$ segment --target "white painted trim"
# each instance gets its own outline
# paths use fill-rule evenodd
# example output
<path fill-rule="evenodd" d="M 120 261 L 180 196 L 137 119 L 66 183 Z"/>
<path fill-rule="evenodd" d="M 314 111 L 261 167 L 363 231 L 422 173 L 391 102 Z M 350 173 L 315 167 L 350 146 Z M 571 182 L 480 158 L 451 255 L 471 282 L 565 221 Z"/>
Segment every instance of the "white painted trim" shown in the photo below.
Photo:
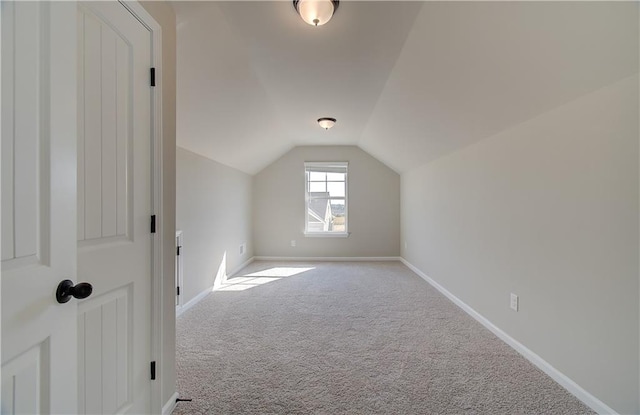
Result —
<path fill-rule="evenodd" d="M 153 257 L 152 261 L 151 296 L 151 346 L 150 355 L 152 361 L 157 361 L 157 380 L 151 383 L 151 413 L 159 413 L 162 409 L 163 359 L 163 348 L 164 326 L 163 311 L 165 305 L 163 291 L 164 272 L 163 267 L 163 240 L 166 232 L 162 227 L 163 217 L 163 138 L 162 125 L 163 121 L 162 104 L 162 30 L 160 25 L 146 9 L 137 1 L 120 0 L 121 4 L 126 8 L 151 32 L 152 40 L 152 59 L 151 64 L 156 70 L 156 86 L 151 88 L 152 106 L 151 110 L 152 120 L 152 175 L 153 179 L 152 192 L 152 214 L 156 214 L 156 231 L 152 239 L 152 247 Z M 172 235 L 174 230 L 170 230 Z"/>
<path fill-rule="evenodd" d="M 479 313 L 409 262 L 400 256 L 400 261 L 453 302 L 464 311 L 488 329 L 533 364 L 544 372 L 559 384 L 581 401 L 599 414 L 608 414 L 612 415 L 617 414 L 614 410 L 581 387 L 575 382 L 551 365 L 538 355 L 500 329 Z"/>
<path fill-rule="evenodd" d="M 286 257 L 264 256 L 255 256 L 254 259 L 264 261 L 306 261 L 311 262 L 315 261 L 320 262 L 363 262 L 370 261 L 374 262 L 391 261 L 401 261 L 401 258 L 396 256 L 382 257 Z"/>
<path fill-rule="evenodd" d="M 215 291 L 216 286 L 212 286 L 207 288 L 186 303 L 180 307 L 176 309 L 176 316 L 180 316 L 186 311 L 194 306 L 206 297 L 206 296 Z M 242 264 L 235 268 L 233 272 L 227 273 L 226 272 L 225 279 L 229 276 L 233 275 L 254 261 L 255 257 L 251 257 L 250 259 L 246 261 Z"/>
<path fill-rule="evenodd" d="M 183 306 L 176 310 L 176 316 L 180 316 L 186 311 L 194 306 L 208 295 L 214 291 L 214 287 L 212 286 L 205 289 L 183 305 Z"/>
<path fill-rule="evenodd" d="M 325 232 L 306 232 L 305 230 L 304 235 L 306 237 L 331 238 L 346 238 L 350 236 L 350 232 L 333 232 L 329 231 Z"/>
<path fill-rule="evenodd" d="M 252 257 L 237 267 L 231 272 L 227 273 L 228 278 L 229 277 L 233 276 L 239 272 L 241 270 L 253 262 L 254 262 L 255 258 L 256 257 Z"/>
<path fill-rule="evenodd" d="M 177 405 L 177 401 L 176 400 L 179 396 L 177 392 L 175 392 L 171 397 L 164 405 L 162 408 L 162 415 L 170 415 L 173 411 Z"/>
<path fill-rule="evenodd" d="M 348 208 L 349 190 L 349 183 L 348 185 L 349 178 L 348 169 L 349 163 L 348 161 L 336 162 L 314 162 L 308 161 L 304 163 L 305 173 L 305 189 L 304 193 L 305 197 L 305 211 L 304 215 L 305 219 L 305 228 L 304 233 L 305 237 L 349 237 L 350 234 L 349 229 Z M 345 219 L 345 231 L 338 234 L 330 235 L 331 231 L 317 232 L 312 232 L 308 230 L 309 223 L 307 217 L 309 210 L 309 185 L 307 172 L 311 168 L 316 167 L 320 168 L 325 167 L 333 167 L 345 168 L 345 197 L 344 195 L 345 209 L 344 215 Z"/>
<path fill-rule="evenodd" d="M 176 230 L 176 249 L 180 249 L 180 255 L 176 255 L 176 262 L 175 269 L 176 275 L 174 279 L 176 280 L 176 290 L 178 286 L 182 292 L 184 283 L 184 276 L 183 278 L 184 269 L 183 262 L 184 264 L 183 256 L 184 258 L 183 251 L 184 243 L 183 230 Z M 180 295 L 176 295 L 177 301 L 176 308 L 178 309 L 182 307 L 183 301 L 183 294 L 181 291 Z"/>

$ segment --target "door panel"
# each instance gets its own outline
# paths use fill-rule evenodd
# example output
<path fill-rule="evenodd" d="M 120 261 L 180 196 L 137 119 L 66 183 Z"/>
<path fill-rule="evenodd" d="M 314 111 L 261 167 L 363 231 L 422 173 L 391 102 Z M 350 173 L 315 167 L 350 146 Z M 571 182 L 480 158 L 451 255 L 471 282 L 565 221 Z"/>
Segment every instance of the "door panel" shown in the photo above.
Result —
<path fill-rule="evenodd" d="M 46 360 L 49 355 L 46 341 L 37 345 L 3 365 L 2 406 L 3 413 L 32 414 L 46 412 L 46 406 L 48 402 L 47 392 L 41 383 L 48 378 Z"/>
<path fill-rule="evenodd" d="M 44 18 L 41 4 L 31 4 L 18 7 L 6 6 L 6 12 L 13 17 L 7 20 L 7 27 L 3 27 L 3 45 L 6 51 L 13 50 L 11 72 L 7 74 L 5 102 L 9 105 L 3 105 L 3 135 L 13 136 L 13 140 L 5 140 L 6 152 L 3 147 L 3 176 L 9 184 L 13 181 L 25 185 L 20 191 L 8 196 L 3 202 L 3 215 L 7 215 L 5 223 L 15 226 L 10 232 L 3 233 L 2 260 L 31 257 L 36 261 L 37 246 L 36 224 L 38 223 L 38 184 L 37 171 L 40 125 L 34 119 L 40 119 L 41 98 L 39 93 L 42 80 L 39 75 L 39 71 L 45 63 L 41 58 L 41 54 L 46 47 L 42 42 L 42 27 L 34 27 L 32 19 L 39 21 Z"/>
<path fill-rule="evenodd" d="M 79 358 L 85 362 L 83 369 L 79 374 L 80 394 L 80 408 L 86 408 L 85 413 L 115 413 L 120 412 L 130 403 L 133 392 L 131 388 L 131 351 L 133 347 L 131 332 L 132 325 L 131 300 L 131 287 L 129 286 L 92 300 L 83 302 L 79 308 Z"/>
<path fill-rule="evenodd" d="M 2 174 L 4 184 L 9 187 L 18 182 L 21 186 L 18 192 L 6 192 L 2 200 L 3 221 L 2 260 L 10 267 L 9 261 L 15 259 L 30 260 L 34 263 L 40 262 L 37 257 L 37 224 L 40 223 L 38 204 L 39 198 L 38 162 L 40 157 L 41 138 L 40 134 L 41 106 L 41 97 L 39 90 L 43 87 L 39 72 L 45 63 L 41 58 L 42 49 L 47 47 L 42 42 L 42 28 L 34 25 L 32 19 L 39 21 L 44 18 L 41 5 L 34 3 L 17 7 L 9 4 L 2 8 L 6 15 L 2 33 L 3 51 L 13 65 L 3 64 L 3 105 L 2 134 L 8 138 L 3 141 Z M 4 68 L 10 69 L 5 73 Z"/>
<path fill-rule="evenodd" d="M 127 237 L 128 225 L 131 221 L 131 202 L 130 198 L 131 182 L 132 127 L 133 111 L 130 104 L 134 98 L 130 83 L 133 67 L 133 46 L 112 29 L 90 13 L 82 12 L 79 16 L 79 46 L 82 58 L 79 63 L 81 77 L 79 95 L 78 186 L 78 241 L 86 241 L 116 237 Z"/>
<path fill-rule="evenodd" d="M 2 289 L 2 413 L 74 413 L 77 406 L 76 332 L 77 306 L 74 301 L 64 305 L 56 303 L 55 290 L 61 280 L 75 277 L 76 265 L 75 220 L 76 204 L 75 140 L 76 126 L 76 32 L 74 28 L 76 8 L 73 4 L 52 4 L 45 2 L 1 2 L 2 38 L 2 273 L 0 278 Z"/>
<path fill-rule="evenodd" d="M 78 312 L 79 384 L 79 413 L 148 413 L 150 405 L 150 345 L 151 237 L 150 229 L 151 203 L 151 93 L 149 82 L 149 71 L 151 60 L 151 33 L 122 4 L 115 2 L 88 2 L 80 5 L 78 19 L 79 86 L 78 90 L 79 142 L 78 151 L 78 274 L 93 284 L 94 292 L 90 298 L 80 302 Z"/>

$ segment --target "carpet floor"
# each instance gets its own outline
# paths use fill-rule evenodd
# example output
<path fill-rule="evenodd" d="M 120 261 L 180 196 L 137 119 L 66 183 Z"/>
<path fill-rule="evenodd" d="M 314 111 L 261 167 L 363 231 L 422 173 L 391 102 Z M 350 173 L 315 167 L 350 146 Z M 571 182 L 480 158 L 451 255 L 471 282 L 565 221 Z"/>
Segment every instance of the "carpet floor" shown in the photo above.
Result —
<path fill-rule="evenodd" d="M 402 264 L 398 262 L 326 263 L 292 263 L 254 262 L 180 317 L 177 322 L 177 387 L 181 398 L 193 398 L 192 402 L 179 402 L 174 414 L 587 414 L 591 410 Z"/>

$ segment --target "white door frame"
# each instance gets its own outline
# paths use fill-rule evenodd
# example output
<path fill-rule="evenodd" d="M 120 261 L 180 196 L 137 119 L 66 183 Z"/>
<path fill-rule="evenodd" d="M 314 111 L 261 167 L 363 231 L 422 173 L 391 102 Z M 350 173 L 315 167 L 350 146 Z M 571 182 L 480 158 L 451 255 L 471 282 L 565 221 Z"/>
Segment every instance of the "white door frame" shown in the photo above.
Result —
<path fill-rule="evenodd" d="M 126 8 L 151 32 L 152 40 L 152 64 L 155 69 L 155 76 L 156 86 L 151 89 L 151 114 L 152 118 L 151 133 L 151 142 L 152 152 L 151 161 L 152 169 L 151 173 L 152 181 L 151 189 L 152 195 L 152 214 L 156 216 L 156 232 L 152 239 L 152 262 L 151 293 L 151 359 L 156 362 L 156 380 L 151 381 L 151 413 L 161 414 L 165 402 L 161 402 L 162 396 L 163 367 L 162 363 L 163 351 L 163 310 L 165 306 L 163 302 L 163 240 L 165 233 L 162 224 L 163 215 L 162 202 L 163 189 L 162 170 L 163 149 L 162 136 L 162 34 L 161 27 L 138 1 L 130 1 L 118 0 Z"/>
<path fill-rule="evenodd" d="M 180 295 L 176 294 L 177 298 L 176 311 L 176 315 L 179 315 L 184 303 L 183 299 L 184 295 L 183 288 L 183 245 L 183 230 L 176 230 L 176 242 L 177 246 L 180 250 L 180 254 L 176 256 L 176 286 L 180 288 Z"/>

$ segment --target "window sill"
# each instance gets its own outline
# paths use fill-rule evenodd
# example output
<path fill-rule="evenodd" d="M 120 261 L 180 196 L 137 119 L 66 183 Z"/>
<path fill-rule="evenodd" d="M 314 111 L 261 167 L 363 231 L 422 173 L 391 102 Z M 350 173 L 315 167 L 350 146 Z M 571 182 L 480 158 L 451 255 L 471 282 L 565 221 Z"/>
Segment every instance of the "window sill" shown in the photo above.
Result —
<path fill-rule="evenodd" d="M 345 238 L 349 237 L 350 233 L 348 232 L 304 232 L 305 237 L 310 237 L 331 238 Z"/>

